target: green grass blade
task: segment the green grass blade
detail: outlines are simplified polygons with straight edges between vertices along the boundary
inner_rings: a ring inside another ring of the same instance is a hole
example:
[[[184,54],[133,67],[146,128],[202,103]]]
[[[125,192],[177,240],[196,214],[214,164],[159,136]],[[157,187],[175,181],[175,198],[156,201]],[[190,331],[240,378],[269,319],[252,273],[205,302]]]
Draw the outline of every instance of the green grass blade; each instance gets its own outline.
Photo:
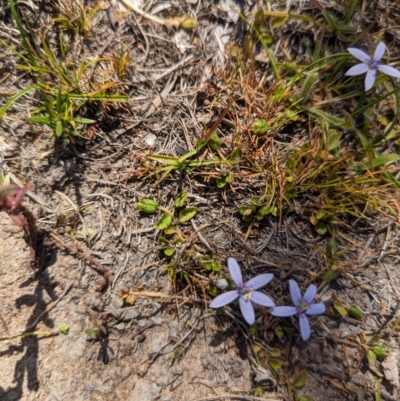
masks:
[[[179,168],[179,159],[175,157],[160,155],[148,155],[147,158],[151,160],[166,164],[170,166],[172,166],[176,168]]]
[[[70,94],[66,94],[67,98],[74,101],[78,100],[85,101],[91,100],[96,101],[129,101],[130,97],[126,95],[97,95],[85,94],[87,95],[68,93]]]
[[[344,20],[344,24],[347,25],[349,24],[353,16],[355,8],[357,4],[358,0],[353,0],[347,12]]]
[[[345,123],[344,119],[342,119],[327,113],[319,109],[312,107],[304,106],[299,107],[304,111],[314,116],[322,118],[326,121],[330,123],[341,127],[345,127],[346,123]]]
[[[27,118],[26,121],[37,124],[45,124],[49,125],[50,124],[50,120],[49,116],[33,116]]]
[[[38,85],[36,84],[34,84],[22,90],[16,94],[12,96],[0,110],[0,119],[3,118],[4,115],[10,106],[16,101],[30,91],[38,89]]]
[[[318,76],[315,72],[314,74],[310,74],[306,79],[303,85],[303,86],[300,98],[302,99],[301,102],[303,105],[307,99],[308,95],[309,95],[314,84],[315,83]]]
[[[385,155],[379,156],[364,164],[364,165],[368,170],[383,166],[389,163],[394,162],[400,160],[400,155],[396,154],[387,154],[389,155]]]

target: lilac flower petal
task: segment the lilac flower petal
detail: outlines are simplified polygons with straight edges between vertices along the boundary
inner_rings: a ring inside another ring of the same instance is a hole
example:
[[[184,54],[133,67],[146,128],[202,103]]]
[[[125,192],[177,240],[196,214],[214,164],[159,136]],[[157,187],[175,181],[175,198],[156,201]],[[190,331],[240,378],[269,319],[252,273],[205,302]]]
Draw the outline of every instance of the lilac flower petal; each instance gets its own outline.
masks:
[[[382,57],[385,52],[386,48],[385,44],[382,42],[380,42],[376,48],[375,51],[373,59],[375,62],[381,60]]]
[[[243,282],[241,270],[239,265],[235,258],[228,258],[227,264],[228,264],[229,271],[232,278],[238,288],[243,287]]]
[[[317,315],[325,313],[326,308],[324,304],[322,303],[314,303],[316,304],[311,304],[306,312],[307,315]]]
[[[371,89],[372,88],[375,81],[376,75],[376,71],[377,70],[373,69],[367,72],[365,80],[365,91],[367,91]]]
[[[250,287],[254,290],[260,289],[270,282],[273,279],[274,275],[269,273],[265,274],[263,274],[256,276],[248,281],[245,285],[246,287]]]
[[[317,288],[314,284],[310,284],[305,293],[304,294],[303,299],[307,304],[311,304],[314,299],[317,292]]]
[[[239,302],[241,312],[244,318],[249,325],[250,325],[254,324],[255,320],[255,313],[251,301],[246,301],[244,298],[240,297]]]
[[[293,304],[297,306],[299,302],[302,298],[302,295],[299,287],[296,281],[291,279],[290,281],[289,279],[290,293]]]
[[[229,291],[216,297],[210,304],[209,307],[212,308],[219,308],[228,304],[232,302],[239,297],[239,292],[236,290],[232,290],[234,291]]]
[[[349,69],[345,74],[347,76],[353,76],[362,74],[368,72],[369,69],[367,65],[363,63],[359,64],[358,64]]]
[[[270,314],[277,317],[285,317],[292,316],[296,314],[297,314],[297,308],[292,306],[280,306],[270,309],[269,312]]]
[[[275,307],[275,303],[274,302],[270,297],[263,293],[258,291],[254,291],[252,294],[251,301],[263,306],[270,307]]]
[[[347,48],[348,52],[354,56],[356,58],[364,63],[367,63],[371,61],[371,57],[363,51],[359,49],[355,48]]]
[[[377,68],[379,71],[385,74],[396,78],[400,78],[400,71],[390,66],[384,65],[378,65]]]
[[[307,341],[309,339],[310,335],[310,327],[309,322],[305,314],[300,314],[299,316],[299,320],[300,330],[303,341]]]

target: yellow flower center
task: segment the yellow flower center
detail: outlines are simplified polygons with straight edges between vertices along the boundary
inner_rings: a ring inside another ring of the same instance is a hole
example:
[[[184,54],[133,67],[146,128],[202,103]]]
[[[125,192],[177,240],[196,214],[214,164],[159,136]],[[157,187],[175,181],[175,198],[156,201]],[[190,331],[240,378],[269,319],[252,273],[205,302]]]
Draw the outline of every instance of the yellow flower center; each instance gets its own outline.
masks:
[[[245,287],[241,291],[241,295],[246,301],[250,301],[252,296],[253,289]]]
[[[297,309],[299,313],[304,313],[308,310],[309,306],[310,305],[303,300],[300,300],[297,306]]]

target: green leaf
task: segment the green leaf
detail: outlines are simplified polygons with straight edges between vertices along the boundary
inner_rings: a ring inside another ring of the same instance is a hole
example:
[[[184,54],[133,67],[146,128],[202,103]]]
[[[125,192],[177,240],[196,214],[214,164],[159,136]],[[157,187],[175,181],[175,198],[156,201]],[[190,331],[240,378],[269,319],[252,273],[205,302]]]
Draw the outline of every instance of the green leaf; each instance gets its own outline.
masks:
[[[329,254],[333,255],[335,254],[337,250],[337,246],[335,240],[333,238],[329,238],[327,242],[327,250],[331,253]]]
[[[241,148],[235,148],[232,152],[229,158],[231,160],[236,160],[241,158],[242,152]]]
[[[336,311],[342,316],[346,316],[347,315],[347,311],[346,310],[343,306],[335,304],[333,306]]]
[[[268,362],[271,368],[275,371],[277,371],[281,369],[282,367],[282,362],[280,360],[276,359],[269,359]]]
[[[251,206],[247,205],[244,205],[239,207],[239,211],[241,215],[247,217],[245,216],[250,216],[253,212],[253,210]]]
[[[375,396],[375,401],[382,401],[381,395],[380,393],[380,389],[381,379],[377,379],[374,384]]]
[[[206,257],[202,257],[201,259],[202,263],[204,263],[207,270],[216,272],[220,271],[221,268],[218,262],[214,260],[210,259]]]
[[[167,239],[164,237],[160,236],[158,239],[158,243],[163,246],[169,246],[169,242],[168,239]]]
[[[86,95],[69,93],[67,96],[69,100],[78,100],[82,101],[86,100],[101,101],[129,101],[131,100],[130,96],[124,95],[102,95],[84,94]]]
[[[61,114],[62,112],[62,93],[61,86],[58,87],[56,102],[56,110],[58,114]]]
[[[387,154],[389,155],[384,155],[376,157],[376,158],[371,161],[364,164],[366,169],[371,169],[385,165],[391,162],[397,161],[400,160],[400,155],[396,154]]]
[[[180,222],[186,222],[193,218],[196,214],[198,209],[196,208],[198,207],[189,207],[180,211],[179,214],[178,218]]]
[[[185,190],[176,195],[174,203],[176,208],[183,207],[185,204],[188,196],[188,192]]]
[[[315,225],[314,227],[318,234],[323,235],[327,232],[327,224],[322,221],[318,221]]]
[[[380,338],[380,336],[376,334],[377,335],[375,335],[370,339],[369,343],[373,345],[375,345],[379,344]]]
[[[368,350],[367,353],[367,358],[369,362],[369,363],[373,364],[376,360],[376,356],[375,354],[372,350]]]
[[[325,112],[317,108],[305,106],[301,106],[302,109],[312,115],[321,118],[327,122],[337,126],[344,127],[346,125],[344,120]]]
[[[323,276],[324,281],[328,282],[332,281],[336,279],[338,274],[337,273],[336,271],[330,269],[324,274],[324,278]]]
[[[142,212],[150,214],[154,214],[158,209],[158,203],[155,201],[151,199],[150,199],[142,198],[144,199],[140,199],[136,204],[137,209]]]
[[[28,117],[26,120],[29,122],[39,124],[50,124],[50,117],[48,116],[31,116],[33,117]]]
[[[262,135],[266,133],[270,128],[270,127],[266,120],[264,119],[260,119],[253,124],[252,129],[254,135]]]
[[[271,19],[272,28],[275,29],[280,28],[288,19],[288,17],[286,16],[279,16],[281,17],[276,17]]]
[[[96,122],[96,120],[89,119],[81,117],[76,117],[73,119],[76,123],[87,124],[92,124]]]
[[[357,319],[362,319],[364,316],[363,312],[357,307],[351,307],[348,311],[349,316],[350,316]]]
[[[338,147],[340,143],[340,136],[338,132],[338,131],[332,129],[330,130],[329,131],[329,137],[328,150],[331,151],[338,148]]]
[[[94,339],[98,339],[100,335],[100,330],[99,328],[94,326],[91,326],[84,332]]]
[[[68,335],[69,333],[69,329],[70,329],[68,325],[65,324],[60,326],[59,325],[58,329],[60,333],[64,335]]]
[[[172,226],[169,226],[164,229],[164,233],[167,235],[172,235],[177,233],[176,229]]]
[[[172,217],[167,213],[166,213],[159,219],[160,220],[156,223],[155,228],[159,230],[163,230],[164,229],[170,225],[172,221]]]
[[[292,382],[293,386],[297,388],[303,388],[306,383],[308,379],[308,373],[304,370],[295,375]]]
[[[318,77],[318,74],[316,73],[311,73],[306,79],[303,85],[300,97],[302,100],[300,101],[304,104],[307,99],[307,98],[310,93],[315,82]]]
[[[269,34],[263,34],[259,36],[259,39],[261,43],[263,46],[267,46],[273,42],[273,36],[272,36]]]
[[[170,165],[176,168],[179,168],[179,159],[175,157],[160,155],[150,155],[146,157],[151,160],[167,164],[168,165]]]
[[[281,355],[281,350],[278,348],[271,348],[269,351],[270,355],[275,358],[279,358]]]
[[[228,183],[232,181],[232,176],[230,175],[223,175],[218,177],[216,183],[218,188],[224,188],[227,184]]]
[[[285,191],[284,195],[287,199],[291,199],[295,198],[298,194],[298,190],[296,188],[292,187],[290,188],[289,188]],[[290,178],[288,181],[290,182]]]
[[[387,348],[382,344],[378,344],[374,346],[372,350],[376,356],[380,358],[384,358],[389,355],[390,352],[388,348]]]
[[[217,296],[218,294],[218,289],[215,284],[210,284],[206,286],[206,289],[209,295],[213,298]]]
[[[322,13],[329,25],[332,29],[332,30],[336,31],[338,28],[338,24],[328,11],[325,9],[323,9]]]
[[[164,249],[164,254],[167,256],[172,256],[175,252],[175,248],[169,247],[171,248],[168,248]]]
[[[214,133],[209,137],[208,144],[212,150],[217,151],[221,146],[221,141],[219,137],[216,133]]]
[[[58,120],[56,124],[55,133],[56,137],[60,137],[62,135],[63,129],[62,121],[60,120]]]
[[[311,397],[307,395],[304,395],[300,396],[298,400],[301,401],[313,401],[315,400]]]

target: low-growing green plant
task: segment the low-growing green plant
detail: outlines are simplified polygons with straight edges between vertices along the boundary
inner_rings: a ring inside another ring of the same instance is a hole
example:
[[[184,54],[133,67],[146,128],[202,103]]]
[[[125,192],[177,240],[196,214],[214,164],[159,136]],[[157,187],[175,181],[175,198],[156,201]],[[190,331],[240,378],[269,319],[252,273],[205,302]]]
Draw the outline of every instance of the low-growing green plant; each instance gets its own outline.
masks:
[[[108,315],[106,314],[100,314],[100,313],[89,317],[89,320],[91,324],[89,328],[86,330],[86,334],[88,334],[92,339],[96,340],[108,334],[108,330],[107,329],[106,324],[108,320]]]
[[[18,10],[14,0],[9,0],[11,13],[21,37],[21,47],[17,49],[10,46],[0,39],[0,42],[14,53],[19,56],[22,62],[18,67],[22,70],[27,71],[36,78],[36,83],[22,90],[11,97],[0,110],[0,120],[14,102],[33,90],[38,93],[40,105],[31,111],[27,121],[33,123],[46,125],[51,129],[53,138],[60,138],[69,142],[75,142],[78,137],[88,139],[84,133],[84,126],[97,121],[86,117],[85,106],[90,102],[99,102],[126,101],[130,97],[111,93],[115,84],[110,76],[109,82],[104,82],[94,85],[89,84],[86,74],[98,60],[87,62],[84,57],[71,61],[57,57],[46,39],[46,33],[34,32],[22,11]],[[81,34],[87,30],[86,26],[89,20],[97,10],[96,6],[90,13],[80,13],[82,21],[74,20],[71,24],[77,23],[76,33]],[[65,43],[62,39],[60,51],[61,55],[66,53]],[[52,23],[66,23],[66,18],[62,17],[61,19],[57,19]],[[77,2],[74,6],[81,7]]]
[[[192,206],[185,207],[188,195],[188,191],[183,191],[175,197],[173,210],[169,210],[159,206],[159,208],[163,213],[162,215],[155,225],[155,229],[162,231],[164,235],[159,237],[158,241],[160,248],[166,256],[170,257],[174,255],[176,251],[181,245],[185,243],[185,237],[180,228],[180,224],[187,222],[195,216],[197,212],[197,208]]]

